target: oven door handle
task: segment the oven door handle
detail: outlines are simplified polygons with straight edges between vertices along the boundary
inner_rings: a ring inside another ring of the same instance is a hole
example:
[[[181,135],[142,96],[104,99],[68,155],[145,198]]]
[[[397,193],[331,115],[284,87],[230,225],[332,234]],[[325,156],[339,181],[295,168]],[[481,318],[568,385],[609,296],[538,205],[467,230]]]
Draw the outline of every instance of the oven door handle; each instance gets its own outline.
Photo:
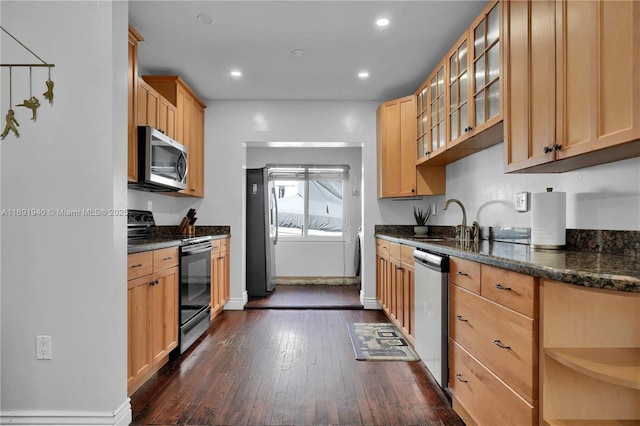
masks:
[[[209,251],[211,251],[212,247],[211,244],[208,244],[203,247],[204,246],[197,246],[192,248],[188,247],[183,247],[182,252],[183,255],[192,255],[202,253]]]

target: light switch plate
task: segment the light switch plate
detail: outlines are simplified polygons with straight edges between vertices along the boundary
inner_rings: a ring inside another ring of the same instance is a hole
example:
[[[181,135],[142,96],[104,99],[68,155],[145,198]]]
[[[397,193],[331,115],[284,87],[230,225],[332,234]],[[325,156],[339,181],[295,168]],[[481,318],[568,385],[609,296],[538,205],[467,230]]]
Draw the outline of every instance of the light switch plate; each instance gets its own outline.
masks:
[[[519,212],[527,212],[529,209],[529,202],[528,204],[529,193],[527,192],[521,192],[516,194],[515,201],[515,210]]]

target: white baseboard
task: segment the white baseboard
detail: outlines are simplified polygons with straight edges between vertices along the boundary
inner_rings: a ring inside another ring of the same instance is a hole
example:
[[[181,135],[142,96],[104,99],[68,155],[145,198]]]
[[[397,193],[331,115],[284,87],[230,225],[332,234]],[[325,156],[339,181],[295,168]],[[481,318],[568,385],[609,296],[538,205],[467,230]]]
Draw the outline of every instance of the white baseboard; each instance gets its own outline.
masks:
[[[361,292],[361,302],[363,305],[364,309],[378,310],[382,309],[375,297],[365,297]]]
[[[231,298],[225,303],[224,310],[244,310],[245,305],[248,301],[248,292],[245,291],[242,298]]]
[[[49,411],[27,410],[6,410],[0,411],[0,424],[31,425],[97,425],[128,426],[132,421],[132,412],[129,398],[115,411]]]

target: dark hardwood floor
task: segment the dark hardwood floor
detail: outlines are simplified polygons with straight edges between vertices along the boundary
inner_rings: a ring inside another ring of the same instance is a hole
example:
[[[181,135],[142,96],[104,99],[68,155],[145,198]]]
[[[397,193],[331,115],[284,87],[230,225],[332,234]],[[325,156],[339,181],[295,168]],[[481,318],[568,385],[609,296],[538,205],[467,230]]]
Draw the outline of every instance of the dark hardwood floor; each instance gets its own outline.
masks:
[[[360,284],[341,285],[321,284],[278,284],[273,292],[265,297],[260,297],[250,298],[248,303],[245,305],[245,309],[262,309],[266,308],[291,309],[309,308],[320,309],[362,309],[363,306],[360,301]]]
[[[286,309],[251,309],[242,311],[224,311],[214,319],[208,332],[182,356],[168,363],[131,398],[135,425],[339,425],[464,425],[451,408],[444,394],[421,362],[368,362],[355,360],[353,350],[347,331],[347,322],[388,322],[383,312],[370,310]]]

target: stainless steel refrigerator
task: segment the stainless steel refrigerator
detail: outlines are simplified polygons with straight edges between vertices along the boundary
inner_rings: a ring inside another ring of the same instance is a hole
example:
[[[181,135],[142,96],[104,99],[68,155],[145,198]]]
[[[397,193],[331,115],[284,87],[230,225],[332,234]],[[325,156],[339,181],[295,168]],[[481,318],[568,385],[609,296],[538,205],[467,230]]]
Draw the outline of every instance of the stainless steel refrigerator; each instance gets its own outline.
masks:
[[[246,219],[246,286],[249,297],[264,297],[275,288],[276,269],[275,264],[275,247],[278,237],[277,218],[278,214],[276,193],[274,183],[270,178],[267,167],[258,169],[247,169],[246,174],[246,204],[247,208]]]

